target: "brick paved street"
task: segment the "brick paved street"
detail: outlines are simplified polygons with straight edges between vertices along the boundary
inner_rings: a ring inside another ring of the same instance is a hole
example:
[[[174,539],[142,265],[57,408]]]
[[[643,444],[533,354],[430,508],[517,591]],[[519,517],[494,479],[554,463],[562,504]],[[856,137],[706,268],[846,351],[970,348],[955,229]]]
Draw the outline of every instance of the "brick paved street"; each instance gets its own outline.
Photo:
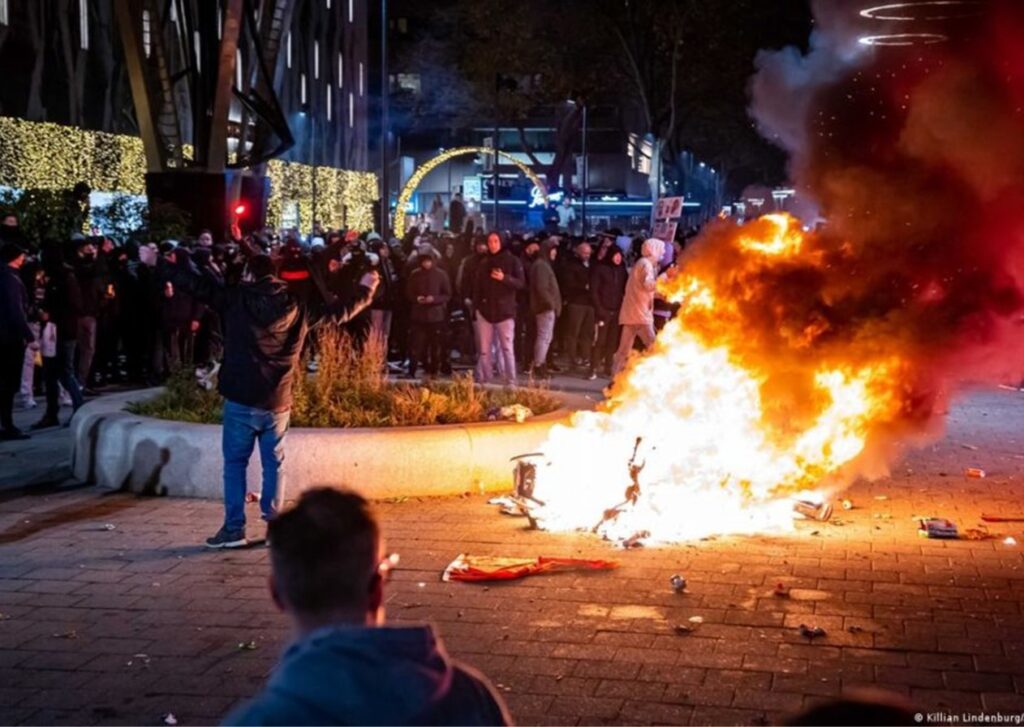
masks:
[[[793,536],[721,539],[684,546],[623,552],[591,538],[524,531],[524,521],[500,516],[479,497],[379,503],[391,549],[402,556],[387,602],[392,621],[435,621],[453,653],[480,668],[500,686],[519,724],[706,723],[757,724],[856,687],[875,685],[907,695],[926,711],[1024,711],[1024,557],[1020,546],[1001,542],[1009,535],[1024,543],[1024,523],[989,526],[998,539],[948,542],[919,539],[911,515],[950,516],[963,528],[976,527],[981,512],[1024,513],[1024,393],[981,392],[955,408],[943,441],[908,456],[888,478],[849,490],[857,509],[837,512],[842,524],[802,523]],[[4,495],[0,504],[0,723],[158,724],[169,711],[183,723],[211,723],[260,685],[288,637],[287,626],[266,597],[266,550],[210,554],[196,545],[219,525],[219,503],[143,498],[81,488],[64,491]],[[438,578],[445,565],[458,553],[611,557],[622,561],[617,572],[549,575],[501,585],[443,584]],[[827,636],[810,643],[798,633],[802,623],[826,628]],[[686,575],[690,592],[676,596],[667,585],[673,572]],[[694,615],[705,620],[688,636],[672,629]],[[988,479],[965,479],[963,468],[984,466]],[[779,581],[792,588],[789,599],[771,594]]]

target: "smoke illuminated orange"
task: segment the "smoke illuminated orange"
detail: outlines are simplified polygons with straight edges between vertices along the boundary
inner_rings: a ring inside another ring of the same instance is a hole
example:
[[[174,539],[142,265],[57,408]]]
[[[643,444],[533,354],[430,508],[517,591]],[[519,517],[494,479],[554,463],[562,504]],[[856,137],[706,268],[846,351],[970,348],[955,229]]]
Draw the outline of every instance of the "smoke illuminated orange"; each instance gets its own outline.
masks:
[[[788,276],[805,275],[842,259],[843,248],[815,234],[804,233],[798,221],[786,215],[768,215],[742,227],[718,221],[687,254],[678,274],[660,281],[659,294],[681,305],[678,315],[661,331],[652,350],[634,360],[614,382],[607,400],[597,412],[577,412],[570,425],[555,427],[543,448],[544,460],[538,465],[535,498],[545,504],[534,512],[541,527],[553,530],[593,530],[616,542],[640,535],[648,543],[679,541],[719,534],[788,530],[793,524],[793,498],[819,500],[850,481],[865,455],[872,433],[896,419],[901,409],[902,362],[897,351],[878,352],[852,341],[830,344],[828,319],[812,306],[786,305],[783,291]],[[639,495],[628,503],[629,465],[638,438]]]

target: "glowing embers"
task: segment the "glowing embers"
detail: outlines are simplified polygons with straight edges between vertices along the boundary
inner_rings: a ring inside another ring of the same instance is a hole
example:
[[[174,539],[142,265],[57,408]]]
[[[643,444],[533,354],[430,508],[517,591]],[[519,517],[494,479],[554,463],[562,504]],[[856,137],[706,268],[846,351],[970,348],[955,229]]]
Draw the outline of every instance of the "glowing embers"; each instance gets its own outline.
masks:
[[[981,12],[982,3],[975,0],[921,0],[912,2],[890,3],[867,8],[859,12],[861,16],[872,20],[891,21],[929,21],[958,19],[976,16]]]
[[[948,36],[936,33],[901,33],[899,34],[890,34],[866,36],[860,38],[858,43],[868,46],[893,47],[901,47],[921,45],[932,45],[948,41]]]

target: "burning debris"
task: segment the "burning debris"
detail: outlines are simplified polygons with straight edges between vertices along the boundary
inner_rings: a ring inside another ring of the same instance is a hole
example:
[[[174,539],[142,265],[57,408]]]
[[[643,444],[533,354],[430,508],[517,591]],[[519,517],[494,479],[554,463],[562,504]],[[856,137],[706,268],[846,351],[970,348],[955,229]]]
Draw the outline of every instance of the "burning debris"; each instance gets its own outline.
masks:
[[[568,426],[555,426],[543,446],[543,464],[533,466],[523,508],[539,528],[560,531],[593,531],[624,546],[691,540],[717,535],[792,530],[795,509],[816,521],[827,520],[833,495],[858,478],[883,475],[904,443],[921,443],[934,434],[960,382],[1021,380],[1019,321],[1024,305],[1024,121],[1024,62],[1019,50],[1024,31],[1024,4],[995,0],[941,44],[900,49],[866,46],[843,36],[849,3],[819,0],[817,31],[809,57],[791,49],[759,57],[760,75],[753,81],[754,115],[766,133],[792,153],[791,177],[802,198],[818,206],[805,220],[775,212],[741,225],[727,219],[708,225],[658,287],[659,295],[679,308],[646,355],[635,358],[616,379],[599,411],[577,413]]]

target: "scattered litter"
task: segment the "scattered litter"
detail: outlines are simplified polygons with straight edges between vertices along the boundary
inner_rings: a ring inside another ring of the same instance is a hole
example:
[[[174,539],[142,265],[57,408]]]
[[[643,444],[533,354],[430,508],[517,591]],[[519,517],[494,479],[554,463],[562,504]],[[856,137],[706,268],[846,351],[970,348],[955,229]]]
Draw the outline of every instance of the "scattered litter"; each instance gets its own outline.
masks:
[[[861,633],[865,630],[862,626],[852,625],[847,627],[847,631],[852,634],[856,634]]]
[[[872,516],[876,519],[888,520],[892,518],[892,515],[889,513],[876,513]]]
[[[62,638],[71,640],[79,638],[76,629],[70,629],[66,631],[59,633],[54,633],[53,636],[55,638]]]
[[[417,585],[420,588],[424,588],[426,587],[426,583],[424,582],[418,582]]]
[[[1016,539],[1011,536],[1008,536],[1002,541],[1004,545],[1011,546],[1017,545]]]
[[[813,530],[815,531],[811,531],[810,534],[812,536],[820,536],[820,531],[818,530]]]
[[[833,512],[833,506],[829,503],[817,503],[805,500],[797,500],[793,507],[794,511],[804,516],[805,518],[818,521],[828,521]]]
[[[962,535],[963,539],[975,541],[993,540],[999,536],[994,535],[987,530],[987,528],[982,527],[980,528],[969,528],[964,531]]]
[[[260,500],[261,492],[247,491],[245,497],[245,502],[249,504],[256,503]]]
[[[674,592],[678,594],[685,592],[687,585],[687,580],[678,574],[676,574],[670,577],[670,584]]]
[[[935,539],[955,539],[959,537],[958,530],[956,524],[947,519],[941,518],[923,518],[919,520],[919,527],[918,532],[920,536]]]
[[[240,650],[252,651],[257,649],[257,643],[255,640],[251,640],[247,642],[239,642],[237,647],[239,651]]]
[[[843,509],[848,511],[854,509],[854,503],[849,499],[844,499],[840,502]]]
[[[178,724],[178,720],[173,713],[168,713],[162,716],[163,724],[173,727]]]
[[[1005,516],[988,514],[981,514],[981,520],[988,522],[1024,522],[1024,515],[1009,515]]]
[[[705,621],[702,616],[691,616],[688,620],[691,624],[695,624],[697,625],[701,624]]]
[[[533,412],[529,408],[519,404],[512,404],[514,405],[505,406],[500,409],[500,417],[507,420],[513,420],[519,423],[523,423],[529,418],[533,416]]]
[[[0,621],[3,621],[8,620],[12,617],[8,614],[2,613],[0,613]]]
[[[968,478],[981,479],[986,477],[986,472],[984,469],[972,467],[965,469],[965,474]]]
[[[116,525],[109,523],[107,523],[103,525],[98,529],[105,531],[112,531],[116,529]]]
[[[646,539],[650,537],[650,532],[646,530],[642,530],[632,535],[619,543],[619,547],[623,549],[629,549],[643,547]]]
[[[536,558],[517,558],[494,556],[474,556],[466,554],[461,554],[447,566],[442,577],[442,581],[469,581],[510,580],[538,574],[562,570],[609,570],[618,567],[617,562],[605,560],[591,560],[568,558],[553,558],[541,556]]]
[[[962,442],[960,446],[964,449],[972,451],[976,451],[980,448],[977,448],[979,447],[974,445],[963,443]]]
[[[888,496],[883,494],[884,495],[878,495],[873,499],[880,501],[884,501],[888,500]]]
[[[780,582],[776,584],[772,594],[776,597],[785,598],[790,597],[790,590],[784,583]]]
[[[809,626],[805,624],[800,624],[799,629],[801,636],[810,640],[826,636],[827,632],[820,626]]]
[[[687,624],[678,624],[673,627],[673,629],[676,634],[683,635],[691,634],[696,630],[694,626]]]

